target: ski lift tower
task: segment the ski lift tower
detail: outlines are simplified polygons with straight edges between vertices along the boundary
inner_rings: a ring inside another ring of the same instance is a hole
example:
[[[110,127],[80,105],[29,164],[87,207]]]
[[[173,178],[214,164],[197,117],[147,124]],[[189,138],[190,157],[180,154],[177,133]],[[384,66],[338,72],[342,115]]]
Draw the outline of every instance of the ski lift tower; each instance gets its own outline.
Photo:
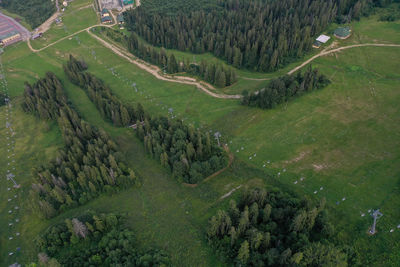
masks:
[[[215,132],[215,134],[214,134],[216,141],[217,139],[218,145],[219,147],[220,145],[220,140],[219,139],[221,136],[220,132]]]
[[[372,235],[374,235],[376,232],[376,225],[377,219],[378,219],[384,215],[379,211],[379,209],[378,209],[374,211],[373,211],[371,215],[374,219],[373,226],[372,224],[370,231],[369,229],[369,234]]]

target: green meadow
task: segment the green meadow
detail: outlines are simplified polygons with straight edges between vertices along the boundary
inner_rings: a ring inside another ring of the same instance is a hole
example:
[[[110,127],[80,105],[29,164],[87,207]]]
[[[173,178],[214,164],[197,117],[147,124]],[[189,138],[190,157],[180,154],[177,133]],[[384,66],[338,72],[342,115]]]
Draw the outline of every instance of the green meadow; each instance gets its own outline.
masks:
[[[14,201],[19,208],[21,222],[14,226],[22,235],[10,241],[8,237],[14,230],[8,227],[10,203],[6,202],[13,191],[7,191],[8,181],[1,179],[0,210],[0,265],[8,265],[16,261],[25,264],[36,260],[37,252],[33,244],[35,237],[51,225],[90,209],[102,212],[117,212],[127,214],[126,225],[136,233],[138,244],[143,247],[156,246],[169,252],[175,266],[219,266],[223,265],[208,245],[204,234],[208,219],[231,199],[237,197],[237,192],[222,201],[221,196],[240,185],[276,186],[316,201],[325,197],[337,231],[337,240],[351,245],[360,256],[363,266],[398,266],[400,230],[396,228],[400,221],[400,184],[398,167],[400,163],[400,111],[398,107],[400,100],[400,47],[367,47],[350,49],[315,60],[312,64],[333,81],[328,87],[303,96],[270,110],[263,110],[241,106],[238,100],[215,99],[192,86],[161,81],[105,48],[84,31],[75,38],[67,39],[38,53],[31,53],[25,42],[9,47],[1,57],[13,102],[12,121],[15,132],[15,175],[21,186]],[[141,185],[113,195],[105,195],[85,205],[67,212],[49,221],[41,220],[30,212],[28,194],[32,179],[30,169],[52,159],[57,149],[63,145],[59,130],[55,123],[41,121],[21,110],[20,105],[25,81],[33,82],[51,70],[62,80],[71,103],[83,118],[95,126],[104,128],[117,143],[140,178]],[[88,63],[89,71],[100,77],[110,85],[113,93],[125,102],[134,105],[139,102],[154,114],[167,114],[168,108],[173,108],[173,113],[185,121],[205,130],[220,131],[235,158],[232,168],[193,189],[174,181],[169,172],[148,156],[132,130],[115,127],[103,119],[83,91],[70,83],[62,72],[62,66],[70,53]],[[339,46],[357,43],[400,43],[400,22],[379,22],[376,15],[351,24],[354,33],[348,40],[339,41]],[[71,33],[53,30],[44,36],[55,40],[88,26],[69,20],[67,14],[62,19]],[[239,93],[244,89],[255,90],[268,81],[252,81],[241,78],[236,85],[223,90],[227,93]],[[275,73],[264,74],[239,71],[240,77],[257,78],[271,78],[286,72],[301,63],[302,59]],[[378,234],[371,237],[366,233],[373,220],[367,210],[377,208],[384,214],[377,224]],[[6,129],[1,127],[0,154],[7,155]],[[203,55],[175,52],[182,56],[190,56],[196,59],[217,60],[209,54]],[[6,174],[8,158],[0,157],[0,172]],[[21,246],[21,251],[16,255],[8,256],[9,249]],[[5,107],[0,107],[1,124],[5,121]],[[95,14],[92,8],[78,10],[70,8],[70,12],[86,12],[90,10]],[[35,44],[35,49],[50,42],[46,39]],[[136,83],[137,92],[131,84]]]
[[[61,17],[62,21],[60,24],[53,23],[48,31],[44,34],[42,38],[37,39],[31,41],[31,44],[34,49],[39,49],[61,38],[72,34],[78,31],[99,23],[99,20],[95,11],[92,5],[91,5],[93,1],[85,0],[77,0],[69,3],[69,4],[66,8],[65,12],[63,12]]]

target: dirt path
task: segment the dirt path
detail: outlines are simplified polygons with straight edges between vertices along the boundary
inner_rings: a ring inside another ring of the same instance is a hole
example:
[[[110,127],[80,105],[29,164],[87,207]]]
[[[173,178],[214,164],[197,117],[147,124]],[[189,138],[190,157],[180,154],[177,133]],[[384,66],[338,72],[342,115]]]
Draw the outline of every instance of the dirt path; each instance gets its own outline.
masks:
[[[240,185],[238,186],[227,193],[220,198],[220,200],[224,199],[224,198],[228,197],[234,192],[242,187],[242,185]]]
[[[270,80],[270,78],[252,78],[240,76],[237,78],[241,78],[245,80],[260,81]]]
[[[89,5],[84,6],[77,9],[76,11],[77,11],[91,7],[93,7],[93,4],[89,4]]]
[[[161,69],[158,67],[147,63],[134,57],[133,55],[126,51],[104,40],[98,36],[90,32],[90,29],[87,29],[87,31],[90,35],[101,43],[101,44],[110,49],[116,54],[124,58],[130,62],[136,65],[140,68],[148,72],[160,80],[178,83],[197,86],[196,87],[203,91],[207,94],[216,98],[229,99],[240,99],[242,95],[234,95],[218,94],[213,92],[206,88],[206,86],[192,78],[188,77],[181,76],[161,75]],[[210,85],[207,86],[210,87]]]
[[[210,90],[216,89],[210,85],[203,82],[199,82],[195,79],[190,77],[180,76],[162,75],[159,67],[149,64],[143,61],[138,59],[131,54],[125,50],[118,47],[104,40],[91,32],[90,29],[100,26],[111,27],[115,26],[115,21],[114,24],[110,25],[97,24],[86,28],[64,37],[50,44],[39,49],[35,49],[32,47],[29,38],[27,43],[30,50],[36,53],[42,51],[47,48],[52,46],[64,40],[72,37],[82,32],[87,31],[90,35],[101,43],[101,44],[110,49],[116,54],[126,59],[131,63],[135,64],[140,68],[148,72],[154,76],[158,79],[166,81],[196,86],[199,89],[203,91],[207,94],[216,98],[229,99],[240,99],[242,95],[234,95],[218,94],[211,91]]]
[[[300,65],[296,67],[288,72],[288,75],[290,75],[302,68],[311,62],[319,57],[324,56],[329,54],[334,53],[347,49],[359,47],[365,47],[369,46],[376,47],[400,47],[400,45],[398,44],[378,44],[368,43],[366,44],[358,44],[347,46],[342,47],[330,50],[326,50],[322,51],[318,54],[312,57]]]
[[[57,11],[49,18],[37,28],[37,32],[43,33],[47,31],[50,27],[54,20],[61,14],[59,6],[59,1],[62,1],[60,0],[56,0],[56,5]]]
[[[38,32],[43,33],[47,31],[50,27],[53,22],[61,13],[57,11],[56,13],[55,13],[49,18],[41,25],[37,28],[38,30]]]
[[[101,26],[99,25],[95,25],[88,28],[83,29],[69,35],[61,38],[58,40],[43,47],[39,49],[34,49],[31,45],[30,41],[28,38],[27,44],[31,51],[36,53],[41,51],[58,43],[66,39],[74,36],[80,33],[92,28],[96,26]]]
[[[116,54],[126,59],[131,63],[148,72],[160,80],[184,84],[193,85],[207,94],[216,98],[227,99],[240,99],[242,95],[234,95],[218,94],[211,91],[208,89],[216,89],[210,85],[203,82],[199,82],[192,78],[183,76],[161,75],[162,72],[160,68],[138,59],[126,50],[116,46],[94,34],[89,30],[97,26],[113,27],[115,24],[115,19],[113,25],[106,25],[100,24],[94,25],[64,37],[40,49],[33,49],[28,38],[28,45],[32,52],[39,52],[64,40],[82,32],[87,31],[90,35],[101,43],[101,44],[110,49]],[[311,62],[319,57],[327,55],[351,48],[372,46],[373,47],[400,47],[398,44],[355,44],[357,45],[352,45],[329,50],[324,50],[319,53],[288,72],[288,76],[304,67]],[[263,79],[247,78],[241,77],[248,80],[268,80],[268,78]]]
[[[58,43],[64,40],[72,37],[82,32],[87,31],[95,27],[103,26],[104,27],[112,27],[116,25],[116,21],[114,15],[112,15],[114,20],[114,23],[109,25],[99,24],[93,25],[78,31],[67,36],[63,37],[58,40],[43,47],[39,49],[35,49],[32,47],[29,38],[27,41],[28,47],[29,47],[31,51],[36,53],[41,51]]]
[[[64,37],[39,49],[35,49],[31,46],[29,38],[27,42],[30,50],[36,53],[39,52],[64,40],[72,37],[82,32],[87,31],[91,36],[97,40],[104,46],[108,48],[121,57],[123,57],[131,63],[148,72],[159,80],[197,86],[196,87],[212,97],[224,99],[240,99],[242,95],[232,95],[220,94],[210,91],[216,89],[211,85],[204,82],[199,82],[193,78],[182,76],[178,76],[164,75],[159,67],[150,64],[135,57],[125,49],[111,43],[92,33],[90,29],[100,26],[108,27],[112,27],[117,24],[114,14],[111,13],[114,23],[110,25],[96,24]],[[326,48],[318,54],[312,57],[288,72],[287,74],[290,75],[299,70],[311,62],[319,57],[327,55],[351,48],[372,46],[379,47],[400,47],[398,44],[374,44],[369,43],[365,44],[358,44],[332,49],[334,44]],[[39,27],[50,27],[53,17],[57,17],[58,12]],[[271,78],[254,78],[240,77],[241,79],[259,81],[268,80]],[[140,6],[140,0],[137,0],[137,7]],[[84,8],[89,7],[90,5],[83,7]],[[45,24],[49,21],[49,25]]]

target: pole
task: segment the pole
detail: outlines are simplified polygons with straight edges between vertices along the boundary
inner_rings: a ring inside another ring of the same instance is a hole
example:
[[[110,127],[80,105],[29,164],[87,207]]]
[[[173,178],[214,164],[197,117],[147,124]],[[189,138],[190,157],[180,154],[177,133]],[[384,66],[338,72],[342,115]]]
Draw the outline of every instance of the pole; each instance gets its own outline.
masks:
[[[221,134],[218,132],[217,131],[214,135],[217,140],[218,144],[218,146],[220,146],[220,142],[219,137],[221,137]]]
[[[379,211],[379,209],[375,210],[371,215],[374,219],[374,221],[370,231],[368,232],[372,235],[374,235],[376,232],[376,227],[377,219],[378,219],[382,216],[384,215]]]
[[[17,188],[21,186],[18,184],[17,183],[13,178],[16,177],[11,173],[7,174],[7,179],[10,180],[14,183],[14,187]]]

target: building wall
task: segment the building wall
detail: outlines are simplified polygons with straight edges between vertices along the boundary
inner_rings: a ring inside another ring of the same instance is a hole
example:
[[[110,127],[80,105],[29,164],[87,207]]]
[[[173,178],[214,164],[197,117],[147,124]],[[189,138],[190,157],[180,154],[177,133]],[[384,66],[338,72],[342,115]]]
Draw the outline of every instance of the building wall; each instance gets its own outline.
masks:
[[[21,39],[21,35],[19,33],[14,35],[1,40],[1,42],[3,45],[7,45],[12,43],[16,41]]]

